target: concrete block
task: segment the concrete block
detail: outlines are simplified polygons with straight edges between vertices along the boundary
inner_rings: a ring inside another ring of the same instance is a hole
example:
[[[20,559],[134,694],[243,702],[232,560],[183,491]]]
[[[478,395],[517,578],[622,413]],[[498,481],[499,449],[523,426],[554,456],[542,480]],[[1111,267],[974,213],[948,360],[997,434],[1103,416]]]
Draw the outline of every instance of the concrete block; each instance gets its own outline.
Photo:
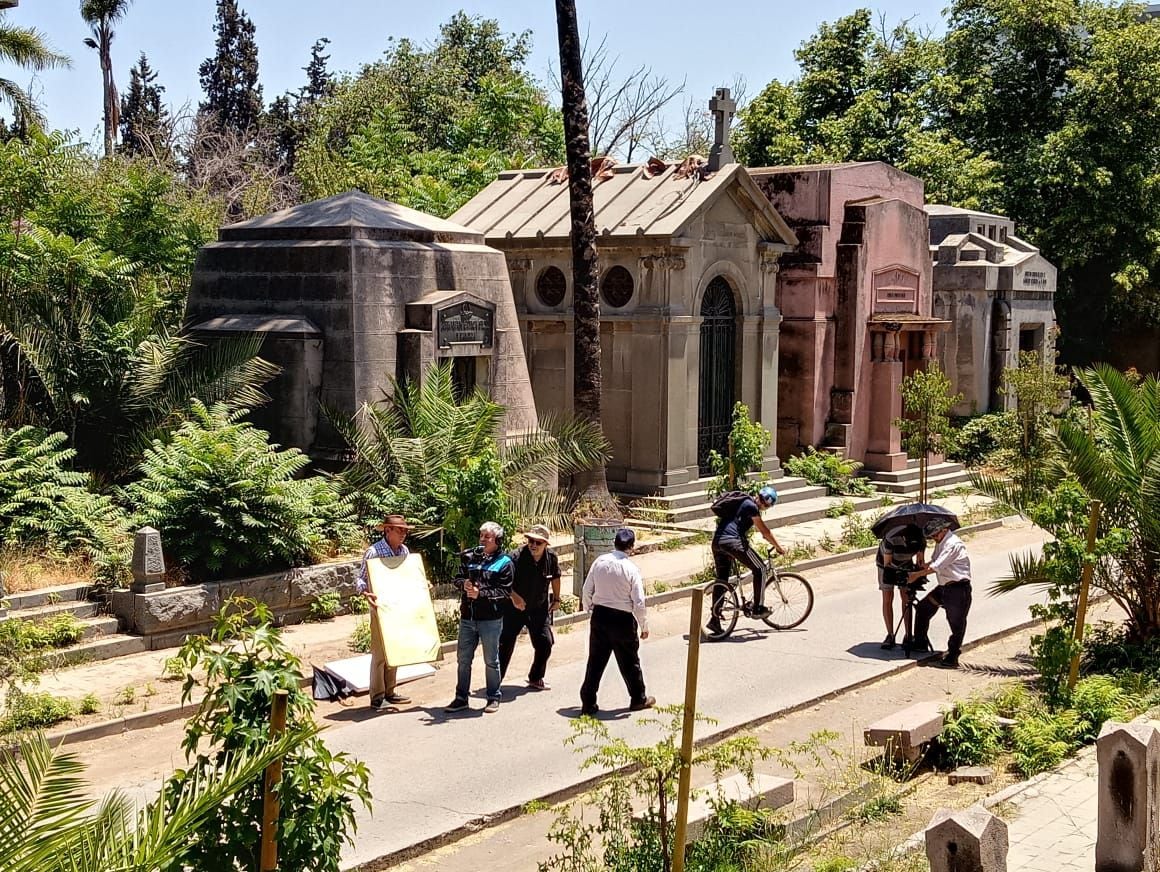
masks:
[[[1097,828],[1095,852],[1095,872],[1139,872],[1156,869],[1160,860],[1160,814],[1157,810],[1160,799],[1160,733],[1155,724],[1143,722],[1125,724],[1109,722],[1104,725],[1097,742],[1098,785],[1097,790]]]
[[[790,779],[756,772],[752,784],[740,773],[723,779],[714,785],[695,790],[697,795],[690,801],[687,821],[686,838],[689,843],[703,836],[707,824],[714,816],[713,801],[735,802],[750,809],[762,808],[771,810],[790,805],[795,799],[794,782]],[[669,821],[676,821],[676,805],[674,801],[668,809]]]
[[[957,812],[945,808],[936,812],[925,832],[925,849],[931,872],[1007,872],[1008,832],[1006,823],[980,805]]]
[[[147,526],[138,530],[135,535],[131,564],[132,582],[129,588],[136,593],[145,593],[164,589],[163,577],[166,570],[164,560],[160,532],[154,528]]]
[[[963,783],[968,783],[984,785],[992,783],[994,776],[993,770],[989,767],[979,766],[964,766],[956,769],[948,774],[948,784],[952,786]]]
[[[925,745],[940,734],[944,725],[943,704],[939,702],[921,702],[886,717],[866,727],[864,731],[864,744],[885,748],[896,758],[913,762],[921,757]]]

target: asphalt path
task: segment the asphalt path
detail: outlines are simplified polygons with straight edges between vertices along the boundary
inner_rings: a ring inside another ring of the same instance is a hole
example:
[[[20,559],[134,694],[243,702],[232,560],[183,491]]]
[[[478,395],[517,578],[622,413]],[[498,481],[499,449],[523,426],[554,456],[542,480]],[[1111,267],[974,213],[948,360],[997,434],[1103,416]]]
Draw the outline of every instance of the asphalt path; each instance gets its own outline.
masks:
[[[518,684],[504,684],[505,701],[497,714],[483,715],[482,666],[477,653],[472,711],[450,715],[427,703],[384,716],[352,711],[351,721],[335,723],[324,734],[331,749],[348,751],[369,764],[374,802],[372,812],[360,811],[358,835],[344,855],[344,866],[352,866],[426,842],[478,820],[578,785],[594,773],[579,770],[580,758],[565,746],[578,710],[577,692],[585,670],[582,656],[554,658],[549,670],[553,691],[529,694]],[[879,647],[883,631],[872,566],[864,561],[810,573],[816,599],[813,613],[801,628],[783,633],[742,617],[731,640],[701,646],[698,711],[717,720],[715,725],[699,725],[699,736],[735,728],[902,668],[907,662],[900,651],[882,652]],[[1010,629],[1029,620],[1028,605],[1043,599],[1036,591],[1022,591],[997,597],[986,596],[988,583],[1009,573],[1009,554],[1036,548],[1044,540],[1040,531],[1024,526],[981,533],[968,541],[974,575],[974,597],[966,641]],[[662,705],[680,703],[684,692],[689,600],[683,598],[650,611],[652,636],[642,643],[642,661],[648,689]],[[606,672],[600,696],[601,718],[612,732],[637,744],[655,740],[660,729],[640,723],[643,715],[627,713],[627,695],[613,661]],[[524,638],[509,673],[509,679],[521,678],[529,642]],[[941,613],[933,619],[931,637],[936,646],[946,642],[947,628]],[[435,679],[452,687],[455,655]],[[586,635],[586,623],[575,631]]]

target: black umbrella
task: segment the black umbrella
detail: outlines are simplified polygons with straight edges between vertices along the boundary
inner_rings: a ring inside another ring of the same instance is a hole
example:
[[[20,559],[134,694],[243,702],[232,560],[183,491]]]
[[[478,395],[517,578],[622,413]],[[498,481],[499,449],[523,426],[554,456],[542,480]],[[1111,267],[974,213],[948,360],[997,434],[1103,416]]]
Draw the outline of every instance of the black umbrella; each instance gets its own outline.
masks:
[[[957,530],[961,525],[956,515],[943,507],[931,504],[913,503],[895,508],[881,517],[872,527],[872,532],[876,537],[881,538],[888,534],[892,529],[902,524],[911,524],[921,529],[930,521],[937,519],[949,521],[951,530]]]

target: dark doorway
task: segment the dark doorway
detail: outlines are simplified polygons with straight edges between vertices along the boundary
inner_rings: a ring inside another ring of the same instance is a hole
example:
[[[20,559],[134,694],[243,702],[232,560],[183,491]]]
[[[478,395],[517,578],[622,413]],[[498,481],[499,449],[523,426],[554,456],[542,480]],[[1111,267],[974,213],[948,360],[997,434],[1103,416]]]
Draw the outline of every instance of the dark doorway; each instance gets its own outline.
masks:
[[[452,359],[451,375],[453,392],[457,402],[462,403],[474,394],[477,382],[476,357],[457,357]]]
[[[732,411],[735,399],[736,308],[732,289],[724,278],[718,277],[710,282],[701,304],[699,401],[698,420],[698,462],[700,475],[709,474],[708,460],[710,451],[714,450],[723,455],[727,453]]]

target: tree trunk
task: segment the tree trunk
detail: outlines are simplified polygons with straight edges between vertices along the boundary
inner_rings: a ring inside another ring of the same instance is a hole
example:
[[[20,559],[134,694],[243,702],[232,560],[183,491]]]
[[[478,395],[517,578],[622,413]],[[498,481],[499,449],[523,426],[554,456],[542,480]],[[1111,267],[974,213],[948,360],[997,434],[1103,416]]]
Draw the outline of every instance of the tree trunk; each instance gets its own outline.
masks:
[[[562,102],[568,174],[573,272],[574,356],[574,413],[580,418],[601,426],[601,398],[602,386],[600,320],[598,285],[599,275],[591,173],[588,111],[583,79],[582,50],[579,34],[575,0],[556,0],[562,92]],[[605,467],[601,464],[578,477],[582,498],[581,512],[590,515],[619,519],[620,513],[608,490]]]

